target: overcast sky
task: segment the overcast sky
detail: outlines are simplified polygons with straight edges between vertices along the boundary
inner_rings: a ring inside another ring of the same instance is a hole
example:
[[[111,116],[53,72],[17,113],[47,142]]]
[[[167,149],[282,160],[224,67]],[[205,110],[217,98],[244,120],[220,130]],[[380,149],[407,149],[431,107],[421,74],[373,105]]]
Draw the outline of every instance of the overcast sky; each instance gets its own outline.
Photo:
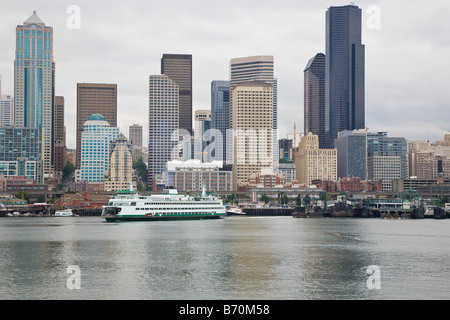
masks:
[[[75,148],[76,83],[116,83],[118,87],[118,127],[128,137],[128,126],[137,123],[143,125],[145,133],[148,126],[148,75],[160,74],[160,60],[163,53],[193,54],[193,110],[210,109],[210,85],[212,80],[229,80],[229,59],[254,55],[273,55],[275,60],[275,75],[278,79],[278,107],[280,138],[293,131],[294,121],[298,131],[303,131],[303,71],[309,59],[319,52],[325,52],[325,12],[329,6],[348,5],[348,1],[300,0],[208,0],[92,1],[76,0],[40,1],[1,0],[0,5],[0,70],[3,94],[13,94],[15,39],[15,27],[21,24],[36,10],[41,19],[54,29],[54,60],[56,64],[56,95],[65,96],[67,143],[69,148]],[[433,141],[441,140],[450,127],[450,1],[446,0],[374,0],[354,2],[363,10],[363,43],[366,49],[366,124],[370,131],[387,131],[390,136],[403,136],[410,140],[429,139]],[[73,11],[67,12],[70,5],[79,8],[79,16]]]

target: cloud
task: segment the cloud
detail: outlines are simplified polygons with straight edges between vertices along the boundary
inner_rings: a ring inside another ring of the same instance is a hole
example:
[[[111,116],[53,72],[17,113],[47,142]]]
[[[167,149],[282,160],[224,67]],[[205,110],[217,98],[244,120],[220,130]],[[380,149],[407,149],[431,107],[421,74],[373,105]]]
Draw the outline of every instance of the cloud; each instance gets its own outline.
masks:
[[[137,123],[143,125],[146,133],[148,113],[148,76],[160,73],[160,60],[163,53],[189,53],[193,55],[193,109],[210,109],[210,84],[212,80],[226,80],[229,76],[229,59],[239,57],[264,54],[275,56],[275,74],[278,79],[278,95],[280,138],[293,130],[294,121],[300,131],[303,127],[303,71],[308,60],[318,52],[325,52],[325,13],[328,6],[349,4],[343,1],[304,1],[292,0],[270,1],[266,0],[252,1],[171,0],[147,1],[134,1],[126,4],[122,1],[38,1],[17,1],[5,0],[0,5],[0,42],[2,46],[0,53],[0,71],[4,93],[12,93],[16,25],[21,24],[35,9],[46,23],[54,28],[54,56],[56,64],[56,94],[65,96],[66,108],[66,124],[69,148],[75,147],[76,82],[101,82],[118,84],[118,124],[124,134],[128,136],[128,126]],[[424,139],[439,140],[448,128],[449,74],[450,68],[448,34],[450,23],[446,16],[450,9],[448,1],[433,1],[424,5],[422,1],[394,1],[380,0],[359,5],[363,11],[363,42],[366,47],[366,121],[369,128],[375,131],[388,131],[390,135],[404,136],[410,139]],[[81,30],[68,29],[66,23],[69,16],[65,11],[69,5],[79,5],[81,16]],[[380,8],[381,29],[370,29],[367,25],[369,4]]]

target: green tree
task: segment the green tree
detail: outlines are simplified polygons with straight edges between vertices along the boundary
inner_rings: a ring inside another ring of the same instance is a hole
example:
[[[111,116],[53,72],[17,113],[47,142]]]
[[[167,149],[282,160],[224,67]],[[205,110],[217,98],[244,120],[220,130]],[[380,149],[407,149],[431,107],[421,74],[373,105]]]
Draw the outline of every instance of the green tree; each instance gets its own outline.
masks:
[[[67,179],[75,170],[75,166],[69,161],[68,161],[63,170],[63,175],[62,179],[63,181]]]
[[[302,199],[300,194],[298,194],[298,196],[296,198],[296,204],[297,206],[301,206],[302,204]]]
[[[267,204],[269,202],[269,198],[266,194],[262,194],[261,197],[261,201],[263,201]]]

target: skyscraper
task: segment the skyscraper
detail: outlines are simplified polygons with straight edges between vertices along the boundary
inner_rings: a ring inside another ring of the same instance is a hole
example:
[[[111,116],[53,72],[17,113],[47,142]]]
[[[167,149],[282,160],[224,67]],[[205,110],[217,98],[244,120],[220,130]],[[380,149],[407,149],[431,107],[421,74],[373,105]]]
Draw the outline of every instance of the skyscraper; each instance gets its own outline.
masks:
[[[326,148],[325,119],[325,56],[323,53],[319,53],[310,59],[304,71],[304,133],[305,135],[311,132],[319,137],[319,148]]]
[[[163,54],[161,61],[161,73],[167,76],[179,86],[179,128],[188,130],[192,136],[193,133],[192,118],[192,55],[186,54]]]
[[[66,135],[64,123],[64,97],[60,96],[56,96],[55,99],[53,122],[54,128],[53,132],[54,140],[54,164],[55,174],[56,178],[61,179],[63,174],[64,167],[66,163],[67,158],[66,153]]]
[[[149,78],[149,133],[148,156],[148,185],[152,186],[157,176],[162,174],[166,168],[167,162],[172,160],[172,153],[176,148],[178,144],[179,130],[179,86],[166,75],[151,75]]]
[[[114,191],[129,190],[130,186],[133,182],[132,153],[132,146],[123,134],[119,134],[118,138],[111,142],[109,161],[110,161],[108,174],[105,180],[104,187],[106,191]]]
[[[135,161],[141,158],[142,158],[143,134],[143,128],[141,125],[137,124],[133,124],[132,126],[129,126],[129,138],[132,148],[132,155],[133,161]]]
[[[109,124],[103,116],[99,114],[92,114],[85,123],[82,134],[81,153],[81,167],[80,171],[81,181],[96,182],[104,182],[105,175],[109,169],[109,159],[111,142],[118,138],[119,134],[119,128],[110,126]]]
[[[112,128],[117,126],[117,84],[77,83],[77,129],[76,152],[76,167],[80,170],[81,152],[81,137],[85,123],[92,114],[101,114]]]
[[[0,106],[0,125],[14,125],[14,98],[10,95],[1,95]]]
[[[326,53],[325,108],[326,116],[325,129],[327,136],[327,147],[332,148],[338,132],[345,130],[365,129],[365,46],[361,43],[362,33],[362,16],[361,9],[353,5],[348,5],[339,7],[330,7],[326,13]]]
[[[230,98],[231,104],[233,99],[232,93],[235,86],[245,81],[261,81],[271,85],[273,89],[273,134],[272,150],[273,160],[273,166],[274,170],[277,170],[279,161],[278,154],[277,123],[277,80],[274,76],[274,56],[249,56],[251,57],[236,58],[230,59]],[[232,119],[230,116],[230,127],[233,127]]]
[[[358,177],[362,180],[366,180],[367,176],[367,134],[365,130],[356,130],[352,131],[346,130],[338,133],[338,137],[335,141],[335,146],[337,150],[338,178],[354,177]]]
[[[45,25],[34,10],[33,14],[22,24],[16,27],[16,50],[14,68],[15,125],[19,127],[33,128],[37,128],[41,130],[43,166],[44,178],[53,178],[53,126],[52,121],[53,117],[55,66],[53,59],[53,28]]]
[[[230,88],[229,81],[222,81],[216,80],[211,82],[211,124],[212,128],[220,131],[222,135],[222,144],[223,146],[221,150],[216,150],[218,153],[216,159],[220,161],[220,160],[225,161],[227,152],[227,139],[226,141],[227,130],[230,129],[229,123],[230,111]]]
[[[273,85],[259,81],[246,81],[234,86],[232,93],[233,97],[231,111],[232,115],[233,143],[233,187],[235,191],[240,183],[246,183],[249,175],[256,173],[260,173],[262,169],[268,169],[273,170],[273,129]]]

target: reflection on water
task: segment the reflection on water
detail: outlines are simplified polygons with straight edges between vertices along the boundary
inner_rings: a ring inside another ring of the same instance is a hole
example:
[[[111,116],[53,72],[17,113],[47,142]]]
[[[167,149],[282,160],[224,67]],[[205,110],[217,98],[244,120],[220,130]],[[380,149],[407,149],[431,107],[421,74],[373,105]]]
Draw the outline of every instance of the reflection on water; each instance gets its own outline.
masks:
[[[289,217],[230,217],[225,219],[206,221],[183,221],[120,223],[106,223],[98,217],[70,217],[66,218],[0,218],[0,298],[7,299],[278,299],[450,299],[449,265],[450,251],[448,247],[450,221],[419,220],[337,219],[296,219]],[[368,290],[366,268],[372,265],[380,266],[381,273],[381,289]],[[79,266],[81,273],[81,289],[68,290],[67,281],[71,274],[67,272],[67,266]]]

